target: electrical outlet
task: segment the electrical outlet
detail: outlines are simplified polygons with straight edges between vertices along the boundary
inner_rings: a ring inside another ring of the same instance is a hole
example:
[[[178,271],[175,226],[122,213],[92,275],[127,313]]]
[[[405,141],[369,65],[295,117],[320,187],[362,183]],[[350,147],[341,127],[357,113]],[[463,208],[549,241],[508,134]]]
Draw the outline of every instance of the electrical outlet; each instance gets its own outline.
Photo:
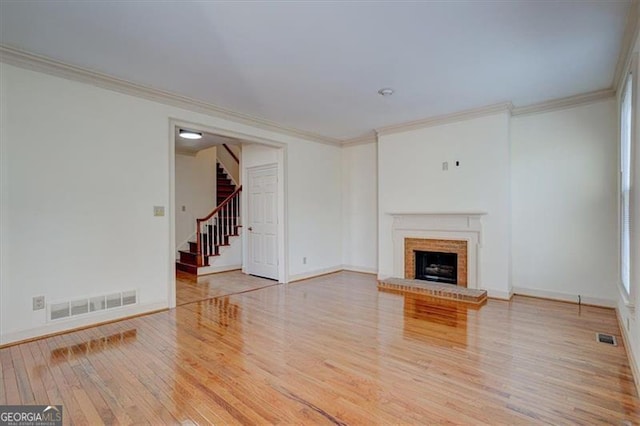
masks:
[[[45,297],[43,296],[37,296],[32,298],[33,311],[41,310],[45,308]]]
[[[303,264],[307,264],[307,257],[303,257],[302,262]]]
[[[154,211],[154,216],[158,216],[159,217],[166,215],[165,214],[164,206],[155,206],[153,207]]]
[[[448,169],[448,162],[443,162],[442,165],[442,169],[443,171],[447,171]]]

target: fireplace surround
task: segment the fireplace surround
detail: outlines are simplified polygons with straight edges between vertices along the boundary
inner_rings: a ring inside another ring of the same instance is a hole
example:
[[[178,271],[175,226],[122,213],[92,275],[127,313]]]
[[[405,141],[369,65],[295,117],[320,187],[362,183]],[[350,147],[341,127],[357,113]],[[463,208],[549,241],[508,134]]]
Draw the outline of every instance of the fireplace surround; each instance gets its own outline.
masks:
[[[455,212],[451,213],[392,213],[393,221],[392,233],[393,237],[393,255],[394,261],[393,276],[397,278],[415,279],[415,256],[414,251],[428,251],[457,254],[457,285],[475,289],[480,287],[480,273],[479,268],[482,243],[482,227],[481,218],[486,214],[481,212]]]

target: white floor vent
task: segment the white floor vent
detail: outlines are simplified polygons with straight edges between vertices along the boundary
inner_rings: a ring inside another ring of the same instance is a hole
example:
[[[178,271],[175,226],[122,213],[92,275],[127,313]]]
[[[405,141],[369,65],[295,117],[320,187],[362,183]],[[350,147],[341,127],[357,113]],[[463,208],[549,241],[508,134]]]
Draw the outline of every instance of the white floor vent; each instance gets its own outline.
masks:
[[[49,316],[49,320],[57,320],[65,318],[88,314],[100,311],[112,309],[137,304],[137,290],[131,290],[105,295],[79,299],[63,302],[50,303]]]

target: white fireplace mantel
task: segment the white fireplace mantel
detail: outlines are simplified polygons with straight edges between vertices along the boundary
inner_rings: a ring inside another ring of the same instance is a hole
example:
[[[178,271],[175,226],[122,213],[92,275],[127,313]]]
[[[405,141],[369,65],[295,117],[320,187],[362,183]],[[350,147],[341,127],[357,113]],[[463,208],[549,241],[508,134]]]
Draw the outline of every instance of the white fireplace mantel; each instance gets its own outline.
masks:
[[[443,239],[467,241],[467,287],[472,288],[480,288],[480,252],[482,241],[482,218],[487,212],[469,211],[470,212],[458,211],[456,212],[397,212],[387,213],[393,217],[392,234],[393,232],[394,276],[400,278],[404,278],[404,238]]]

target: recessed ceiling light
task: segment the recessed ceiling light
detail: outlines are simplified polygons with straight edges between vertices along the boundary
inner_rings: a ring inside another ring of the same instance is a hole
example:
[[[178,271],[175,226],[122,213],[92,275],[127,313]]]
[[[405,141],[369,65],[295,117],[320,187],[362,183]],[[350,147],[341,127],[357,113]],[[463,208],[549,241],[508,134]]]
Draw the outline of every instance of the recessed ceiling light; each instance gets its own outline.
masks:
[[[378,90],[378,94],[379,94],[386,97],[389,96],[391,96],[394,92],[395,91],[391,88],[380,88],[382,89]]]
[[[194,139],[192,140],[201,139],[202,137],[202,133],[183,129],[179,129],[179,136],[186,139]]]

